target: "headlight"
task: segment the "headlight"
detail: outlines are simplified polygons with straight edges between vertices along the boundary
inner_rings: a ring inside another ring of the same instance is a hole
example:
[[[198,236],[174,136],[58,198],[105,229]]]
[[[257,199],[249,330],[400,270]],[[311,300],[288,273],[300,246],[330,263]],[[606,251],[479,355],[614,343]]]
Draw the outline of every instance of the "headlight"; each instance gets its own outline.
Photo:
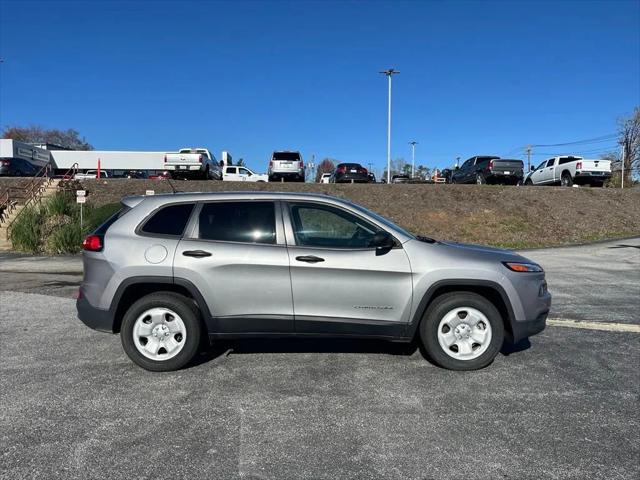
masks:
[[[509,269],[515,272],[525,273],[530,272],[542,272],[544,271],[541,266],[531,263],[509,262],[503,262],[504,265]]]

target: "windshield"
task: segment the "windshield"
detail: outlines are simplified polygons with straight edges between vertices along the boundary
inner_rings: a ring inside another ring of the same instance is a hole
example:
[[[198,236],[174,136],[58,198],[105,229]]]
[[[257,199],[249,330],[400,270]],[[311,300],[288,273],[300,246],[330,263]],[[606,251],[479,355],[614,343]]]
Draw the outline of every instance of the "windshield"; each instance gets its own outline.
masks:
[[[415,235],[414,235],[395,224],[388,219],[360,205],[351,202],[345,201],[349,205],[359,211],[373,218],[382,224],[389,228],[410,238],[415,239]]]

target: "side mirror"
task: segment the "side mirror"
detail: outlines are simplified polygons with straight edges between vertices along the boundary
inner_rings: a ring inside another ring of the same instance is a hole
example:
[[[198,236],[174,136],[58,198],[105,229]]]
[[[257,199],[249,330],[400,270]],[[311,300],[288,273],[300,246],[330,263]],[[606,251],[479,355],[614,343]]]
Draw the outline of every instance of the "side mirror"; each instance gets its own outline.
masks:
[[[456,165],[454,169],[456,171],[457,171],[461,168],[460,167]]]
[[[395,246],[395,242],[392,236],[387,232],[382,230],[375,233],[369,245],[376,248],[376,256],[383,255],[387,253]]]

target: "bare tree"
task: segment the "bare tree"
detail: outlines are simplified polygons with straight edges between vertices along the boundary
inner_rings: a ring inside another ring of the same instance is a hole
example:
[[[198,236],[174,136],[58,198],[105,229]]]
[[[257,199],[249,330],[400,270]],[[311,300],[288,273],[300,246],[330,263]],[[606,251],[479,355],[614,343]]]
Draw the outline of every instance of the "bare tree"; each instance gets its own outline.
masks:
[[[79,132],[73,129],[62,130],[56,129],[45,129],[44,127],[32,125],[28,127],[7,127],[2,131],[1,138],[5,138],[28,143],[47,143],[56,145],[73,150],[93,150],[93,146],[87,142],[85,138],[80,136]]]
[[[335,166],[336,160],[328,158],[324,158],[318,165],[316,171],[316,176],[315,181],[319,182],[321,178],[324,173],[331,173],[335,170]]]
[[[632,173],[637,174],[640,167],[640,107],[636,107],[632,115],[619,119],[618,123],[619,141],[624,148],[624,157],[622,160],[624,166],[625,176],[625,180],[632,179]]]

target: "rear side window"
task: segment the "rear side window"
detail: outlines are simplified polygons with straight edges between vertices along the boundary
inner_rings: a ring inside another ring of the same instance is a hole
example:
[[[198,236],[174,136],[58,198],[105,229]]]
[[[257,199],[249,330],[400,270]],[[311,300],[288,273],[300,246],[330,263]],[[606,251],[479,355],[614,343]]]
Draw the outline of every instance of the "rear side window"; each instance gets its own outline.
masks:
[[[188,221],[194,206],[193,202],[192,203],[176,204],[167,206],[162,208],[158,211],[149,219],[145,223],[141,230],[143,232],[149,234],[176,236],[182,235]]]
[[[204,204],[199,216],[199,239],[209,240],[267,244],[276,244],[275,209],[273,202],[216,202]]]

